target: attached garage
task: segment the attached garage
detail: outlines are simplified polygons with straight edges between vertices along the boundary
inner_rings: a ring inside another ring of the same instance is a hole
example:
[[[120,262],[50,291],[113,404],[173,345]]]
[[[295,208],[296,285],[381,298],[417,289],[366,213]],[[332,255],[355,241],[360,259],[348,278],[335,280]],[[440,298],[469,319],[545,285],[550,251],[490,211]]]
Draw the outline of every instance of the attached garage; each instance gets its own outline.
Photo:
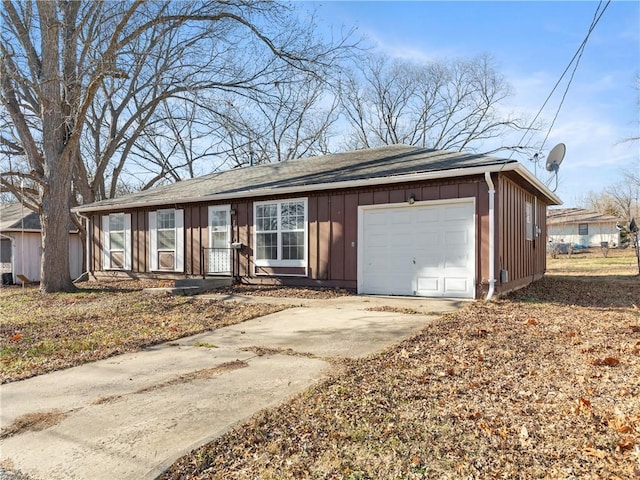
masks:
[[[358,213],[359,231],[358,292],[372,294],[412,295],[434,297],[475,298],[475,198],[370,206],[360,206]]]

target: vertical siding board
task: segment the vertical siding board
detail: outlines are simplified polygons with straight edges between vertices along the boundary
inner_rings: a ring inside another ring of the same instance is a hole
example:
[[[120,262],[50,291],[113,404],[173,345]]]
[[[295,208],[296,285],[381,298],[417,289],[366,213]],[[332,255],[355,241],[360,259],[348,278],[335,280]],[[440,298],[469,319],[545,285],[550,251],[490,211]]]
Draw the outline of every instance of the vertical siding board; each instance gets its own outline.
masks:
[[[546,220],[547,204],[539,200],[538,203],[539,207],[537,220],[540,232],[536,240],[537,251],[539,264],[536,273],[541,274],[546,271],[546,247],[547,229]]]
[[[389,192],[389,202],[392,203],[402,203],[406,202],[408,197],[405,192],[405,191],[404,187],[403,189],[396,189]]]
[[[382,191],[375,191],[373,195],[373,203],[376,204],[385,204],[389,203],[389,194],[388,190],[384,190]]]
[[[202,256],[202,250],[201,248],[205,246],[204,243],[205,239],[208,235],[208,205],[200,205],[194,210],[194,215],[197,220],[197,224],[194,224],[192,244],[191,245],[191,255],[194,275],[200,275],[203,273]]]
[[[146,210],[138,211],[138,241],[137,241],[139,253],[138,261],[139,265],[139,272],[145,272],[149,271],[149,256],[148,223],[148,213]]]
[[[140,211],[134,211],[131,212],[131,237],[132,259],[131,265],[134,272],[140,273],[144,272],[144,262],[143,264],[144,251],[140,252],[140,239],[141,231],[144,227],[144,224],[141,225]]]
[[[459,184],[450,184],[448,185],[444,185],[440,187],[440,199],[450,199],[459,198]]]
[[[476,258],[477,268],[476,270],[478,275],[477,282],[481,284],[489,281],[489,220],[488,187],[485,182],[477,185],[476,209],[477,215],[477,260]],[[494,242],[494,249],[497,244],[498,235],[495,235]],[[494,219],[498,217],[494,210]],[[496,248],[496,260],[499,254]]]
[[[331,237],[329,203],[330,201],[328,196],[318,196],[318,240],[319,244],[318,251],[318,279],[324,280],[329,279],[330,245]]]
[[[102,254],[103,248],[101,238],[101,230],[99,227],[101,220],[101,215],[92,215],[92,227],[91,231],[92,237],[92,243],[94,246],[94,253],[92,261],[93,265],[93,270],[98,271],[102,270]]]
[[[249,202],[240,202],[236,207],[236,220],[238,227],[238,241],[242,243],[243,247],[239,254],[239,263],[238,274],[243,277],[250,276],[250,271],[249,258],[247,253],[249,249],[250,242],[249,231],[249,218],[248,211],[253,205]]]
[[[183,245],[184,251],[183,253],[185,261],[185,274],[189,275],[193,273],[192,242],[193,244],[193,220],[192,218],[194,207],[190,205],[184,206],[184,213],[183,217],[184,221],[184,241]]]
[[[370,191],[366,191],[364,192],[360,192],[358,195],[358,201],[360,206],[371,205],[373,204],[373,193]]]
[[[144,225],[140,225],[140,212],[135,210],[130,212],[131,214],[131,239],[132,257],[131,259],[132,271],[141,273],[144,272],[144,265],[142,261],[142,257],[145,253],[140,251],[140,231],[143,229]]]
[[[344,194],[330,196],[331,234],[330,265],[330,275],[332,280],[344,280],[344,253],[345,249],[344,226],[345,219],[344,212]]]
[[[428,200],[436,200],[440,199],[440,187],[436,185],[434,186],[426,186],[422,188],[421,200],[427,201]],[[407,197],[409,195],[407,192]]]
[[[248,269],[251,276],[252,274],[253,266],[251,263],[254,256],[254,219],[253,217],[254,211],[253,207],[254,203],[248,200],[246,209],[247,215],[247,234],[248,240],[247,259]]]
[[[358,245],[357,241],[358,213],[357,209],[358,205],[358,194],[348,194],[344,196],[344,220],[345,224],[344,229],[344,280],[357,281],[357,251]]]
[[[131,267],[132,271],[136,272],[140,272],[139,263],[139,258],[137,238],[138,236],[138,216],[136,211],[134,211],[130,213],[131,215],[131,234],[130,238],[131,244]]]
[[[308,198],[308,256],[309,278],[318,279],[319,258],[318,239],[319,232],[318,225],[318,201],[317,197],[313,196]]]
[[[459,194],[461,198],[476,197],[477,199],[478,193],[478,183],[474,182],[470,182],[466,183],[459,184]]]

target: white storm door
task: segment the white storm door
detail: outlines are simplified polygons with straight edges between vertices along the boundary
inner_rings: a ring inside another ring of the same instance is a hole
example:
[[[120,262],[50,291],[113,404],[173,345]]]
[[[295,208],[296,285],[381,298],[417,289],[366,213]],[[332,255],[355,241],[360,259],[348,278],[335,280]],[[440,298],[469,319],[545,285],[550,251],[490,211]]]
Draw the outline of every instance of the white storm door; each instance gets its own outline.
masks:
[[[232,269],[231,229],[230,214],[230,205],[223,205],[221,206],[210,206],[208,211],[209,227],[209,245],[207,263],[207,273],[222,275],[232,275]]]

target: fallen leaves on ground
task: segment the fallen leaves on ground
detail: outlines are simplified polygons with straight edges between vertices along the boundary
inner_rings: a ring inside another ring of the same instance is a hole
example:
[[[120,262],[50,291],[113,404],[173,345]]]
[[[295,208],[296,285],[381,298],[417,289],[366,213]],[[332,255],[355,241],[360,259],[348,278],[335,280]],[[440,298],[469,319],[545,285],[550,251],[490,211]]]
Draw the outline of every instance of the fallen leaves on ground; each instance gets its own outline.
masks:
[[[622,282],[611,288],[606,281],[549,277],[500,301],[471,303],[458,312],[445,315],[418,334],[390,350],[370,358],[340,361],[331,377],[283,405],[263,411],[220,438],[177,461],[161,479],[384,479],[536,478],[627,479],[640,478],[640,333],[628,327],[640,324],[640,315],[633,305],[640,303],[638,283]]]
[[[256,296],[273,297],[299,298],[312,299],[329,299],[343,296],[354,295],[349,290],[336,288],[291,287],[275,285],[258,285],[236,284],[232,286],[216,289],[215,293],[235,294]]]
[[[241,304],[233,302],[212,301],[199,298],[163,295],[151,295],[140,290],[150,283],[127,281],[104,284],[84,284],[80,292],[42,295],[37,289],[5,288],[0,289],[0,383],[5,383],[143,348],[152,345],[237,323],[281,310],[286,307],[263,304]]]

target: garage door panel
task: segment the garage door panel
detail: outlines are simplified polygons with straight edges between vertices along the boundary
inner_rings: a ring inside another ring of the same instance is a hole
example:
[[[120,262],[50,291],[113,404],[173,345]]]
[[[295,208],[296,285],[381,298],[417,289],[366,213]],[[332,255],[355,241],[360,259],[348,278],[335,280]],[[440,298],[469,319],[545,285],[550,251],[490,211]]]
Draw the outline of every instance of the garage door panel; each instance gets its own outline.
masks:
[[[467,278],[461,277],[457,278],[453,277],[446,277],[444,280],[445,286],[445,290],[451,293],[457,293],[461,294],[466,292],[469,287],[469,283]]]
[[[388,216],[383,212],[378,212],[372,211],[370,215],[367,215],[366,220],[366,225],[370,226],[379,225],[388,225]]]
[[[473,201],[451,203],[417,204],[391,208],[383,207],[365,208],[360,211],[362,229],[360,243],[361,278],[359,285],[361,293],[462,297],[473,298],[475,291],[475,209]]]
[[[415,222],[417,225],[426,224],[430,224],[436,222],[442,222],[441,214],[436,210],[422,210],[419,215],[415,215]]]
[[[392,214],[389,217],[389,224],[394,225],[407,225],[412,223],[412,217],[411,212],[406,211],[406,209],[394,209],[394,212],[388,212]]]
[[[451,255],[446,257],[444,261],[444,266],[443,264],[444,269],[455,269],[453,268],[466,269],[469,264],[469,256],[464,254],[459,254],[457,255]]]
[[[417,278],[417,284],[416,293],[420,295],[437,295],[440,290],[439,286],[440,282],[439,277],[435,276],[430,277],[428,276],[422,276]]]
[[[464,246],[468,245],[469,241],[469,236],[467,230],[449,230],[444,233],[445,244],[449,245]]]
[[[461,204],[456,206],[447,206],[443,208],[443,212],[444,218],[448,221],[460,221],[467,222],[469,214],[469,210],[465,204]]]

